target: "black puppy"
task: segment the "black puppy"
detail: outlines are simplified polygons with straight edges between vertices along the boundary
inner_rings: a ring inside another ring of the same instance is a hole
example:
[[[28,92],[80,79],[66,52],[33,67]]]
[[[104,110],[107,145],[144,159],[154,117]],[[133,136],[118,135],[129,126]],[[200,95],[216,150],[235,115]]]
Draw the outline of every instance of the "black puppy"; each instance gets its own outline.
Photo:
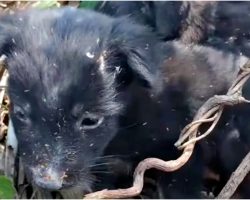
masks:
[[[0,29],[0,52],[7,55],[7,63],[10,75],[9,82],[9,94],[12,104],[11,115],[19,144],[20,155],[24,162],[26,170],[31,180],[37,185],[43,188],[53,190],[65,190],[69,188],[79,188],[80,194],[107,187],[112,188],[128,186],[133,179],[122,181],[117,171],[108,166],[115,178],[103,177],[104,169],[97,167],[105,164],[110,155],[123,159],[130,170],[126,175],[132,176],[134,167],[143,159],[152,156],[168,160],[177,158],[180,153],[174,146],[180,131],[191,119],[195,111],[206,99],[215,94],[225,93],[238,69],[241,64],[246,58],[208,48],[194,47],[186,47],[176,42],[172,42],[165,45],[159,44],[155,36],[146,28],[134,24],[125,18],[115,19],[90,11],[67,8],[47,11],[33,11],[2,17]],[[201,179],[203,171],[203,153],[199,145],[189,163],[173,175],[153,172],[146,175],[159,181],[159,188],[164,188],[164,198],[198,198],[202,185]],[[96,184],[97,179],[101,179],[103,187],[99,188]],[[118,168],[126,167],[118,162]],[[165,62],[161,67],[164,58]]]
[[[167,50],[148,29],[134,24],[125,18],[119,18],[115,19],[90,11],[67,8],[58,10],[42,11],[32,11],[1,17],[0,44],[1,53],[7,55],[7,63],[10,76],[8,90],[12,105],[10,113],[19,143],[19,151],[29,178],[35,185],[48,190],[61,190],[67,197],[67,188],[81,191],[79,195],[97,189],[122,187],[129,186],[132,180],[133,169],[143,159],[152,156],[168,160],[177,158],[180,153],[174,146],[180,131],[190,116],[187,106],[182,104],[181,95],[173,95],[171,86],[162,88],[164,80],[161,75],[160,64],[163,58],[178,50],[172,43]],[[200,197],[202,170],[200,151],[196,151],[187,166],[177,172],[177,176],[186,178],[178,180],[173,193],[170,187],[165,197],[180,198],[191,198]],[[130,180],[124,179],[124,172],[118,172],[117,168],[125,168],[124,162],[130,170],[125,175]],[[160,179],[158,172],[153,171],[146,175],[156,180]],[[112,173],[114,178],[104,176],[106,168],[99,168],[104,165]],[[111,165],[118,160],[111,157],[119,157],[118,163],[113,170]],[[171,176],[167,175],[168,179],[175,180],[175,175]],[[187,180],[191,183],[185,187]]]
[[[166,40],[170,40],[180,38],[182,42],[187,43],[198,43],[203,41],[207,39],[209,35],[213,33],[215,27],[214,16],[217,6],[217,2],[208,2],[202,1],[198,2],[186,1],[173,2],[169,1],[121,1],[117,2],[113,1],[105,1],[98,4],[95,9],[101,12],[108,14],[112,16],[128,16],[138,23],[151,27],[162,39]]]
[[[194,2],[190,1],[178,1],[173,2],[169,1],[140,1],[142,2],[122,1],[117,2],[113,1],[107,1],[98,4],[95,9],[101,12],[114,16],[128,16],[138,23],[151,27],[162,39],[166,41],[178,39],[187,44],[192,43],[207,45],[215,47],[219,49],[225,49],[244,54],[248,56],[250,55],[249,41],[250,37],[249,33],[250,31],[248,24],[250,23],[250,19],[249,15],[250,9],[250,3],[246,1],[239,2],[223,1],[214,2],[204,1],[198,1]]]
[[[220,44],[224,50],[218,50],[214,48],[194,45],[190,46],[185,46],[177,42],[169,42],[166,47],[168,57],[165,60],[162,70],[167,82],[168,91],[173,91],[170,96],[174,96],[182,95],[182,100],[180,105],[186,104],[191,115],[209,98],[216,94],[225,94],[235,78],[240,66],[244,65],[248,58],[244,56],[240,56],[236,53],[230,53],[226,50],[228,45]],[[203,164],[214,171],[219,174],[220,178],[218,185],[214,186],[213,192],[216,197],[236,168],[250,149],[249,124],[249,119],[250,107],[247,103],[230,107],[225,107],[223,114],[216,128],[208,138],[198,143],[201,149]],[[246,178],[239,189],[238,194],[244,198],[249,198],[249,190],[247,190],[250,180]],[[249,80],[243,89],[243,96],[248,99],[250,98]],[[174,53],[169,53],[169,43],[171,44],[171,48],[175,47]],[[164,186],[170,179],[164,180]],[[166,192],[168,190],[162,190]]]
[[[90,192],[95,178],[91,172],[98,162],[106,162],[102,157],[105,148],[117,133],[119,129],[119,119],[130,102],[129,87],[132,83],[147,92],[160,90],[157,69],[159,59],[156,53],[157,43],[154,35],[144,27],[133,24],[125,18],[114,19],[94,12],[69,8],[55,10],[45,11],[30,11],[2,17],[0,24],[0,53],[6,55],[9,74],[9,85],[8,90],[11,101],[11,109],[10,113],[16,133],[19,145],[19,151],[30,180],[38,186],[46,189],[55,190],[77,187],[86,192]]]

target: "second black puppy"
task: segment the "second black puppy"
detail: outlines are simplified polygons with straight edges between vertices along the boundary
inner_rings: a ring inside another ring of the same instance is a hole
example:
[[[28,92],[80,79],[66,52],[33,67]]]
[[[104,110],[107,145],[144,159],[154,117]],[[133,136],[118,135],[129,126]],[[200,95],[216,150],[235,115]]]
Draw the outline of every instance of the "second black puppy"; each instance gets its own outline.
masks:
[[[105,1],[98,4],[95,9],[101,12],[108,14],[112,16],[128,16],[132,19],[138,23],[151,27],[159,36],[165,40],[171,40],[175,39],[180,38],[182,42],[187,43],[198,43],[202,42],[208,38],[213,32],[215,28],[215,13],[217,6],[217,2],[202,1],[198,2],[192,1],[180,1],[176,2],[172,1],[121,1],[118,2],[114,1]]]

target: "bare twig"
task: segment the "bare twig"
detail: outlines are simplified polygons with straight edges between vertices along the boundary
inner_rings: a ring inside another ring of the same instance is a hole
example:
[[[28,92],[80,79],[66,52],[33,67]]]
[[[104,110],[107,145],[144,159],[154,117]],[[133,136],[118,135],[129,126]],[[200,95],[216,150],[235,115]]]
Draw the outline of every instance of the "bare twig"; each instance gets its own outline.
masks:
[[[249,103],[250,101],[246,100],[242,95],[242,89],[245,83],[248,79],[250,76],[250,61],[249,61],[242,67],[241,67],[238,75],[236,79],[228,91],[226,95],[216,95],[208,100],[198,111],[192,123],[191,123],[184,128],[181,133],[181,137],[179,139],[175,144],[179,149],[183,149],[186,146],[192,142],[198,141],[199,140],[209,135],[217,123],[223,111],[225,105],[226,106],[231,106],[242,103]],[[198,137],[192,138],[191,140],[189,136],[196,131],[197,132],[201,124],[205,123],[209,123],[208,122],[212,123],[212,124],[208,130],[202,135]],[[184,142],[189,139],[190,140],[185,143]]]
[[[141,190],[142,192],[143,184],[144,174],[146,170],[154,168],[162,171],[169,172],[174,171],[182,167],[189,159],[192,154],[194,145],[191,145],[185,149],[183,153],[177,160],[167,161],[166,162],[160,159],[154,158],[150,158],[146,159],[139,163],[134,173],[134,179],[133,186],[129,188],[125,189],[111,190],[104,190],[96,192],[89,194],[87,194],[85,198],[94,198],[92,199],[101,198],[126,198],[135,196],[140,194]]]
[[[107,190],[98,191],[93,193],[87,194],[84,198],[125,198],[132,197],[138,195],[142,191],[144,174],[146,170],[154,168],[162,171],[169,172],[177,170],[180,168],[188,161],[192,154],[195,146],[196,141],[203,138],[209,134],[213,129],[217,123],[222,113],[223,109],[225,105],[232,106],[241,103],[248,103],[250,102],[241,96],[243,86],[248,79],[250,75],[250,61],[248,61],[240,70],[236,79],[228,91],[227,95],[216,95],[208,100],[198,111],[195,116],[192,123],[186,126],[181,133],[180,139],[174,144],[181,149],[184,149],[182,155],[178,159],[169,161],[164,161],[160,159],[154,158],[148,158],[140,162],[135,170],[134,175],[134,179],[133,186],[127,189]],[[202,135],[197,138],[198,128],[199,130],[200,125],[208,122],[212,123],[209,129],[205,133],[205,135]],[[182,143],[188,139],[188,141],[184,144]]]
[[[241,163],[235,171],[231,176],[227,183],[224,187],[220,193],[217,197],[217,199],[229,199],[234,193],[240,184],[244,179],[246,176],[250,171],[250,152],[249,152],[242,161]]]
[[[7,86],[8,74],[7,70],[4,69],[4,61],[6,58],[5,54],[4,56],[3,54],[0,58],[0,68],[4,70],[3,73],[3,74],[0,81],[0,87],[1,85],[0,92],[0,108],[1,108],[5,93],[5,89],[7,89],[2,86]]]

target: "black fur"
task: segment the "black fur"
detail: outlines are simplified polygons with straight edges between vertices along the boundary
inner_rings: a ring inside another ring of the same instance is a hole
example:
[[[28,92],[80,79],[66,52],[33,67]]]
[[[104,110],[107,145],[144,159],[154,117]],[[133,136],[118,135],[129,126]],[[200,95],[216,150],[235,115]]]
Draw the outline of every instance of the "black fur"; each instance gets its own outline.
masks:
[[[6,54],[8,69],[10,77],[8,91],[11,101],[11,114],[19,145],[19,151],[29,177],[36,185],[48,189],[56,190],[74,186],[81,188],[86,192],[91,191],[92,182],[96,179],[91,172],[100,170],[97,163],[106,161],[102,158],[104,149],[108,145],[119,129],[118,119],[123,113],[130,101],[129,90],[129,85],[134,84],[148,92],[152,90],[157,93],[160,88],[157,71],[158,59],[156,52],[157,42],[153,34],[144,27],[135,25],[125,18],[114,19],[91,11],[66,8],[46,11],[30,11],[2,17],[0,30],[1,53]],[[99,121],[97,128],[90,128]]]
[[[185,46],[177,42],[170,42],[164,45],[160,44],[155,35],[145,27],[134,24],[125,17],[115,19],[90,11],[67,8],[47,11],[32,11],[1,17],[0,34],[0,45],[1,53],[7,54],[7,64],[10,75],[8,90],[12,105],[11,116],[18,139],[20,155],[24,162],[26,171],[35,184],[46,189],[54,190],[72,188],[79,188],[82,194],[96,189],[124,187],[131,185],[133,170],[138,162],[145,158],[153,156],[167,160],[176,158],[182,153],[174,147],[180,131],[192,118],[194,113],[205,100],[215,94],[224,94],[245,59],[235,54],[197,46]],[[172,174],[165,174],[154,171],[149,172],[145,176],[158,180],[160,189],[165,188],[161,193],[166,198],[199,198],[202,187],[202,178],[206,157],[203,153],[203,145],[198,145],[193,156],[187,166]],[[112,178],[103,175],[107,170],[112,173]],[[224,128],[222,121],[218,131]]]
[[[152,28],[163,40],[167,41],[177,39],[186,44],[193,43],[207,45],[233,52],[237,52],[249,56],[250,54],[249,41],[250,37],[249,33],[250,31],[248,25],[250,21],[249,13],[250,9],[250,3],[245,1],[240,2],[222,1],[218,2],[200,1],[195,2],[189,1],[179,1],[177,2],[165,1],[120,2],[115,2],[112,1],[99,3],[95,9],[101,12],[114,16],[128,16],[136,22]]]
[[[152,28],[162,39],[166,40],[170,40],[180,38],[182,42],[187,43],[197,43],[205,41],[209,35],[213,33],[215,27],[214,16],[216,8],[216,2],[201,2],[183,1],[185,2],[157,1],[127,2],[119,2],[109,1],[99,3],[95,9],[101,12],[108,14],[112,16],[122,16],[126,15],[128,16],[138,23],[143,24]]]
[[[177,42],[169,42],[171,47],[175,46],[175,52],[169,55],[164,64],[163,71],[170,92],[172,90],[171,96],[176,96],[181,95],[181,105],[186,105],[191,115],[192,116],[203,103],[209,98],[216,94],[225,94],[231,85],[233,80],[236,76],[240,66],[244,65],[248,58],[247,57],[221,50],[217,50],[211,47],[193,46],[185,46]],[[223,114],[216,128],[208,138],[198,143],[201,149],[202,154],[201,158],[204,165],[216,172],[220,177],[218,183],[213,190],[215,197],[226,183],[230,176],[245,156],[250,150],[249,123],[249,110],[250,106],[247,104],[242,104],[231,107],[225,107]],[[238,194],[243,198],[249,198],[249,190],[245,189],[249,186],[249,178],[246,178],[239,189]],[[249,100],[249,80],[243,90],[243,96]],[[168,44],[166,49],[169,49]]]
[[[19,144],[19,151],[29,178],[36,185],[48,190],[60,190],[67,195],[67,188],[77,188],[81,194],[99,189],[123,187],[130,185],[134,168],[142,159],[152,156],[168,160],[177,158],[180,153],[174,146],[180,131],[187,121],[186,117],[190,117],[187,105],[179,106],[179,97],[172,96],[171,87],[162,88],[164,80],[161,75],[160,64],[163,58],[160,52],[169,53],[176,50],[173,45],[165,52],[165,47],[158,43],[157,37],[146,28],[134,24],[124,17],[115,19],[90,11],[67,8],[47,11],[32,11],[1,17],[0,37],[1,41],[1,53],[7,54],[7,63],[10,76],[8,90],[11,101],[11,116]],[[166,192],[166,197],[199,197],[201,184],[202,168],[199,157],[201,151],[197,151],[188,165],[172,176],[167,175],[162,184],[176,176],[181,177],[185,175],[185,179],[178,180],[178,186],[186,184],[187,180],[191,182],[189,189],[171,192]],[[147,176],[156,180],[164,174],[152,170]],[[111,178],[105,176],[106,171],[112,174]],[[93,129],[93,124],[104,118]],[[122,168],[129,170],[118,170]]]
[[[250,22],[250,18],[249,14],[250,10],[250,3],[246,1],[237,2],[229,1],[221,1],[223,2],[218,2],[215,14],[214,27],[215,25],[214,33],[209,36],[208,40],[204,44],[219,48],[219,49],[224,48],[233,50],[245,55],[249,57],[250,55],[249,41],[250,37],[250,30],[248,25]],[[221,45],[223,41],[224,45]]]
[[[121,3],[115,2],[108,2],[97,9],[114,16],[128,15],[139,23],[152,27],[155,32],[165,40],[179,39],[185,43],[199,43],[213,48],[188,47],[186,51],[185,45],[174,50],[172,44],[167,47],[167,54],[172,51],[175,52],[169,55],[170,59],[167,64],[165,76],[175,85],[170,84],[168,91],[173,91],[169,96],[179,105],[183,106],[182,102],[178,102],[178,97],[181,99],[188,99],[185,103],[191,113],[194,113],[201,104],[208,98],[215,94],[225,94],[240,65],[239,58],[243,54],[249,57],[249,28],[248,24],[250,20],[249,14],[250,2],[142,2],[138,3],[132,2]],[[217,194],[245,155],[249,150],[250,142],[248,120],[249,110],[249,106],[242,105],[226,111],[217,131],[216,137],[211,139],[208,143],[215,144],[216,154],[209,156],[208,160],[213,157],[213,164],[211,165],[218,165],[216,171],[220,173],[221,179],[221,185],[218,189]],[[240,190],[241,196],[245,198],[249,198],[249,194],[246,189],[248,182],[246,180]],[[244,91],[245,96],[249,97],[249,82]],[[240,134],[237,138],[228,136],[235,131]],[[231,147],[239,145],[237,152]],[[169,75],[173,73],[173,78]],[[212,161],[208,161],[210,166]],[[230,130],[228,127],[230,123]]]

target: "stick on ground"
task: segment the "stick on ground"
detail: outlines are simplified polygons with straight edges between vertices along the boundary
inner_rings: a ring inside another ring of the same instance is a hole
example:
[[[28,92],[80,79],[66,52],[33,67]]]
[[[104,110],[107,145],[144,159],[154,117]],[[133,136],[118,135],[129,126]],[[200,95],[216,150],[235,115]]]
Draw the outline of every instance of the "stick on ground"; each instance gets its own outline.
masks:
[[[244,179],[246,176],[250,171],[250,152],[249,152],[242,161],[241,163],[235,171],[231,176],[227,183],[224,187],[220,193],[217,197],[217,199],[228,199],[233,195],[240,184]]]

